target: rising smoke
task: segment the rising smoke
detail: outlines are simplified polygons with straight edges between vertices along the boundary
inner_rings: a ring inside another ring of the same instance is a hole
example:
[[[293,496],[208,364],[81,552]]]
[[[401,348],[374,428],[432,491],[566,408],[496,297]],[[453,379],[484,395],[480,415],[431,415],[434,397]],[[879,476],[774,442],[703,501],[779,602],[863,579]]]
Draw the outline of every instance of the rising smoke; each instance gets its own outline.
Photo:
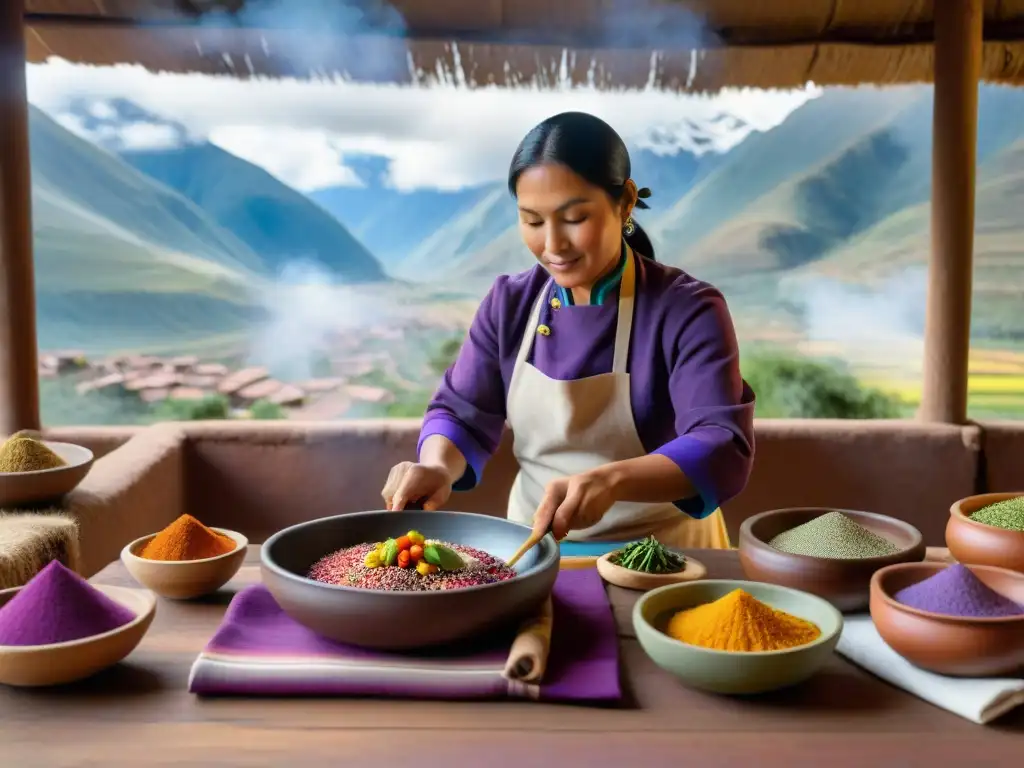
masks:
[[[863,341],[906,337],[923,338],[927,275],[927,268],[916,266],[907,268],[884,279],[877,287],[862,288],[825,278],[808,279],[802,283],[802,303],[804,307],[807,334],[811,339]]]

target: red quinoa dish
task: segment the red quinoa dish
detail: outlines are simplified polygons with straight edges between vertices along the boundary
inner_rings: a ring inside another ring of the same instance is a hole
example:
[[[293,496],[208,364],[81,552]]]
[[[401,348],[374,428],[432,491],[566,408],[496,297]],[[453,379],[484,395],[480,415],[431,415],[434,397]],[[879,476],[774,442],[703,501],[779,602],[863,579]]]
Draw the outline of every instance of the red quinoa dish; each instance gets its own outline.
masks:
[[[309,571],[308,578],[327,584],[383,591],[432,591],[458,589],[504,581],[515,576],[516,572],[503,561],[485,552],[466,546],[426,539],[415,530],[404,535],[381,542],[360,544],[339,550],[317,561]]]

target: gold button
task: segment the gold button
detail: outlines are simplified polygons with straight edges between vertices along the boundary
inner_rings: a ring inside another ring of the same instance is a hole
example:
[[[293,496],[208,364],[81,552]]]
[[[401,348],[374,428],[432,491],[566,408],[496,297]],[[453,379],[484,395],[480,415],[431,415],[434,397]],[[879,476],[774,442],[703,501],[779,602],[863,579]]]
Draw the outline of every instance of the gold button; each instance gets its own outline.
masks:
[[[552,330],[546,325],[539,325],[536,332],[543,336],[550,336]]]
[[[559,309],[562,305],[561,301],[557,298],[552,298],[550,302],[550,306],[554,309]]]

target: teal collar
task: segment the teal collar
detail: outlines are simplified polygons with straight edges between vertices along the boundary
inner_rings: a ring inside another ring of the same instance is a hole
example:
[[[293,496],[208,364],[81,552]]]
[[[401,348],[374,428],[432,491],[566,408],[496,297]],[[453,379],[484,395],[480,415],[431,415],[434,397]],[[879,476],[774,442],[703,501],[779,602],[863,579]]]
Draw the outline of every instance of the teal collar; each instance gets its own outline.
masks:
[[[603,304],[608,296],[619,284],[625,267],[628,251],[624,245],[621,257],[617,266],[613,271],[605,275],[596,282],[591,291],[590,306],[598,306]],[[557,285],[557,294],[563,306],[573,306],[574,302],[571,291]]]

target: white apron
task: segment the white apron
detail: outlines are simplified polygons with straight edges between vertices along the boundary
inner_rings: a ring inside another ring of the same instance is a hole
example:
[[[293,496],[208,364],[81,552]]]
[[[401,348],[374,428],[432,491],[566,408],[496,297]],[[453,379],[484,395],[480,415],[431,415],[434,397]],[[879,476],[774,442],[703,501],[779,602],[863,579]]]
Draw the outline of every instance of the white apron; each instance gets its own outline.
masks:
[[[647,455],[633,420],[627,363],[633,318],[636,278],[635,258],[629,250],[620,285],[612,372],[564,382],[550,378],[526,361],[538,333],[540,312],[550,293],[546,284],[533,307],[514,366],[507,399],[507,420],[514,433],[514,452],[520,468],[509,497],[508,518],[530,526],[549,481],[591,470],[601,465]],[[671,503],[652,504],[625,502],[615,504],[595,526],[569,532],[568,540],[629,540],[653,534],[665,545],[679,547],[729,548],[729,538],[720,509],[700,521],[683,513]]]

